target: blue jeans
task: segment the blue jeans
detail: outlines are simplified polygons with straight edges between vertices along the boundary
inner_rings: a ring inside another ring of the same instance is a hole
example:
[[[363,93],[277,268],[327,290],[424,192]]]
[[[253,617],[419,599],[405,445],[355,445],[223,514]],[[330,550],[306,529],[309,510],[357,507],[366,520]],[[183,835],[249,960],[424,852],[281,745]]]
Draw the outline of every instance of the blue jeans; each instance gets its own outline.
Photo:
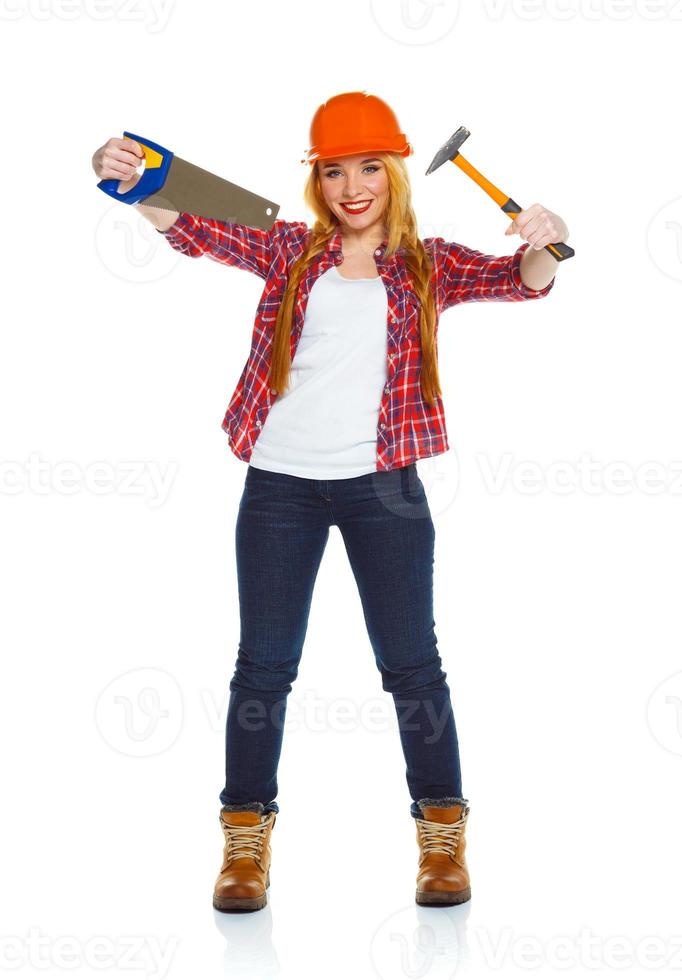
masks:
[[[231,680],[226,729],[226,782],[220,797],[222,805],[262,804],[266,812],[280,809],[275,801],[287,697],[297,674],[305,638],[314,585],[332,524],[339,528],[360,595],[365,623],[384,691],[393,696],[414,817],[420,815],[420,801],[444,806],[463,799],[458,744],[450,693],[437,648],[433,610],[433,574],[435,531],[423,485],[414,463],[391,471],[376,471],[359,477],[324,480],[303,478],[248,466],[237,519],[235,536],[240,612],[240,638],[235,669]]]

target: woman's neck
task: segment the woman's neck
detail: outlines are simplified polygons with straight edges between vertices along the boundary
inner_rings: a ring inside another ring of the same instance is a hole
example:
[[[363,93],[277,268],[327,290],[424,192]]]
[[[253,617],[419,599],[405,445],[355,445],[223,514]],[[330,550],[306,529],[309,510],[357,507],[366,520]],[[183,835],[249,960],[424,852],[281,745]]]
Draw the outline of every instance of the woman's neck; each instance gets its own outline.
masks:
[[[342,225],[341,230],[344,254],[349,255],[360,253],[368,254],[372,254],[376,248],[380,245],[386,236],[385,229],[380,225],[375,224],[359,232],[351,230]]]

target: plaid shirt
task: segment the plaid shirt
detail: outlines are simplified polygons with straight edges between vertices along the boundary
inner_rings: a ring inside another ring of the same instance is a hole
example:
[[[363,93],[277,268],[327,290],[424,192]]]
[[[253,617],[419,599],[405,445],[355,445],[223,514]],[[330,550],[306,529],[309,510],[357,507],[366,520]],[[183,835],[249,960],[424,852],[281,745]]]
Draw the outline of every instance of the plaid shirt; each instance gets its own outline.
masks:
[[[202,256],[255,273],[264,280],[265,286],[256,313],[250,353],[222,421],[233,453],[247,463],[277,393],[268,384],[268,369],[277,312],[282,299],[291,266],[304,251],[307,223],[276,220],[269,232],[237,223],[201,218],[182,211],[174,225],[163,233],[173,248],[191,257]],[[421,355],[419,319],[420,306],[400,250],[385,261],[386,238],[373,256],[388,297],[387,331],[388,351],[387,376],[377,420],[376,471],[404,467],[420,458],[441,454],[449,449],[442,398],[431,405],[422,399],[419,382]],[[519,268],[522,254],[530,245],[524,242],[514,254],[498,257],[485,254],[439,237],[429,237],[422,241],[433,262],[432,287],[435,293],[437,317],[450,306],[469,301],[519,301],[547,296],[555,280],[539,291],[523,284]],[[324,251],[314,258],[301,281],[296,300],[290,350],[292,361],[300,338],[309,294],[318,277],[343,261],[341,231],[337,228]]]

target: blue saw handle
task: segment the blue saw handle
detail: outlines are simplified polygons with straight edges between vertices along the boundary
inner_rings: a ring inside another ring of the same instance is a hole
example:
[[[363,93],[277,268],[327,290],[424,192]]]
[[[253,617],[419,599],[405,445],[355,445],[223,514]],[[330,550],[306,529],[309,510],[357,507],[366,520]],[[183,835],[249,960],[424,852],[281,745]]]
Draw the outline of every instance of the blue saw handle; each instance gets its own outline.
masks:
[[[173,156],[172,152],[163,147],[148,140],[124,131],[123,135],[137,142],[142,148],[145,158],[145,169],[136,185],[124,193],[118,193],[119,180],[115,179],[102,180],[97,185],[101,190],[117,200],[129,204],[135,204],[160,190],[164,185]]]

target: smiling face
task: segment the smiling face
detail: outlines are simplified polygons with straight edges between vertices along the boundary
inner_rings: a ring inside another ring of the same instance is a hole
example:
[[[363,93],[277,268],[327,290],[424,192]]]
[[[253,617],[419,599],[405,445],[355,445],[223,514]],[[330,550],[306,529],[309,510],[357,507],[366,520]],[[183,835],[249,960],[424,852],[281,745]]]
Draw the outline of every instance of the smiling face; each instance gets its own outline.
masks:
[[[364,231],[375,225],[379,228],[383,227],[383,215],[389,200],[389,187],[387,171],[381,159],[370,152],[317,161],[321,191],[328,206],[342,224],[357,232]]]

